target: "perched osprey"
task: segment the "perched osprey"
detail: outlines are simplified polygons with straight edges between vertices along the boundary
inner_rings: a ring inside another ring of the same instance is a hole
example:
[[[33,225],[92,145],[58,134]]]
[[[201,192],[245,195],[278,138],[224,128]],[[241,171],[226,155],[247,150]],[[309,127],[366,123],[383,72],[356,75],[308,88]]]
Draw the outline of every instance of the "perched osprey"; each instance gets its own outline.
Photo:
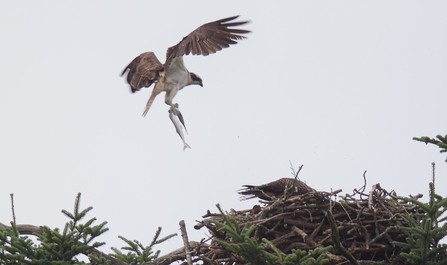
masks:
[[[275,198],[283,196],[286,191],[292,195],[299,195],[307,193],[314,190],[303,182],[294,178],[282,178],[275,181],[265,184],[257,186],[251,185],[243,185],[243,188],[238,193],[244,196],[240,197],[244,200],[251,199],[257,197],[263,200],[270,201]]]
[[[166,60],[164,64],[159,61],[153,52],[145,52],[136,57],[124,70],[122,74],[123,76],[128,70],[127,79],[133,93],[140,90],[143,87],[149,87],[155,83],[152,93],[146,105],[143,115],[145,117],[156,96],[163,91],[166,91],[165,99],[165,103],[171,106],[172,111],[178,112],[178,108],[174,107],[173,99],[178,91],[189,85],[198,85],[203,86],[202,80],[198,75],[188,71],[183,62],[183,56],[190,54],[207,56],[230,46],[237,43],[237,41],[246,37],[239,34],[249,33],[251,31],[232,28],[233,27],[245,24],[249,21],[229,22],[234,20],[239,16],[233,16],[205,24],[199,27],[186,36],[177,44],[167,49],[166,56]]]

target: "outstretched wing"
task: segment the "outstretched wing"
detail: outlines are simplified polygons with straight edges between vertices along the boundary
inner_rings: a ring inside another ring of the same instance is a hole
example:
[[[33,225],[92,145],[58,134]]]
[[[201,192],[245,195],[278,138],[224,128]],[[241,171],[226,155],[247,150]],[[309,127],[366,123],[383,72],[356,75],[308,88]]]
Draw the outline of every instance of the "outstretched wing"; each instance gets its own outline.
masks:
[[[132,93],[139,91],[143,87],[149,87],[159,78],[159,74],[164,68],[163,64],[159,61],[153,52],[145,52],[136,57],[124,70],[121,75],[124,75],[128,69],[127,82],[130,84]]]
[[[207,56],[228,47],[233,44],[237,44],[237,40],[247,38],[239,34],[245,34],[251,31],[246,30],[231,28],[248,23],[248,21],[245,21],[226,23],[240,17],[238,16],[233,16],[205,24],[199,27],[186,36],[176,45],[168,48],[166,56],[166,62],[168,62],[174,58],[192,53],[194,55],[202,55]]]

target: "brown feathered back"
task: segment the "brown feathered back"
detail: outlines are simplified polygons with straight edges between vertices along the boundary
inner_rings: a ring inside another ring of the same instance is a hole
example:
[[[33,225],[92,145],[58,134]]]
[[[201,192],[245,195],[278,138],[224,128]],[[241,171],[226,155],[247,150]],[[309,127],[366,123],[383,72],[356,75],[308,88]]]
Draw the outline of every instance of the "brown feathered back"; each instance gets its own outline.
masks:
[[[303,182],[294,178],[282,178],[275,181],[265,184],[257,186],[251,185],[243,185],[243,188],[238,193],[244,196],[240,198],[244,200],[251,199],[257,197],[263,200],[269,201],[275,198],[278,198],[284,195],[284,193],[287,189],[289,195],[301,195],[314,190]]]
[[[127,82],[130,84],[132,93],[139,91],[143,87],[150,87],[159,77],[160,71],[164,71],[164,66],[157,58],[153,52],[145,52],[136,57],[124,70],[121,75],[124,75],[128,69]]]

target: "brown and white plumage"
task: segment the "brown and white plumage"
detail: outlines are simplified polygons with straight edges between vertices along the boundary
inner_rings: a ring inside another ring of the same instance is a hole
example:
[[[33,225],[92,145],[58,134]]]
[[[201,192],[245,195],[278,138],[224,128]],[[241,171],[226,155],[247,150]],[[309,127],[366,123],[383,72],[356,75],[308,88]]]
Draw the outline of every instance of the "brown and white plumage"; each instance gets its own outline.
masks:
[[[145,52],[136,57],[124,70],[122,73],[123,76],[128,69],[127,82],[130,84],[132,93],[139,91],[143,87],[149,87],[159,78],[159,74],[164,68],[163,64],[160,62],[153,52]]]
[[[289,195],[299,195],[307,193],[314,190],[303,182],[294,178],[282,178],[275,181],[269,182],[269,183],[257,186],[253,185],[243,185],[243,188],[237,193],[244,195],[240,198],[244,200],[251,199],[257,197],[263,200],[270,201],[275,198],[282,197],[287,190]]]
[[[186,86],[194,84],[203,86],[201,78],[197,75],[188,71],[183,62],[183,56],[190,54],[207,56],[237,43],[237,41],[246,37],[239,34],[245,34],[251,32],[246,30],[232,28],[249,22],[248,21],[232,22],[228,22],[234,20],[239,16],[234,16],[204,24],[196,29],[186,36],[177,44],[167,49],[166,56],[166,60],[164,64],[159,61],[153,52],[145,52],[136,57],[124,70],[122,76],[128,71],[127,80],[133,93],[140,90],[143,87],[149,87],[155,82],[155,86],[147,103],[143,116],[145,116],[150,108],[156,96],[165,90],[165,103],[169,105],[174,109],[172,101],[178,91],[182,89]]]

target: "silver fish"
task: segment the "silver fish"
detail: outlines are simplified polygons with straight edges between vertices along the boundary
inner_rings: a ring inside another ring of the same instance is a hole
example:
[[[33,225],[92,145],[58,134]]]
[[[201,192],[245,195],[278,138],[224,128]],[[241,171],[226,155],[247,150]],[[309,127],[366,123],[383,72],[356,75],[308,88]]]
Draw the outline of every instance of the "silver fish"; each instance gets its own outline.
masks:
[[[184,128],[186,132],[187,133],[188,133],[187,128],[186,128],[183,116],[179,109],[179,104],[177,103],[175,103],[174,106],[175,107],[170,109],[175,111],[174,115],[175,114],[178,117]]]
[[[183,129],[179,121],[179,119],[176,113],[176,110],[175,110],[171,108],[171,109],[168,110],[169,114],[169,118],[170,118],[175,127],[176,131],[182,140],[184,144],[183,152],[186,148],[192,148],[185,142],[184,138]]]

